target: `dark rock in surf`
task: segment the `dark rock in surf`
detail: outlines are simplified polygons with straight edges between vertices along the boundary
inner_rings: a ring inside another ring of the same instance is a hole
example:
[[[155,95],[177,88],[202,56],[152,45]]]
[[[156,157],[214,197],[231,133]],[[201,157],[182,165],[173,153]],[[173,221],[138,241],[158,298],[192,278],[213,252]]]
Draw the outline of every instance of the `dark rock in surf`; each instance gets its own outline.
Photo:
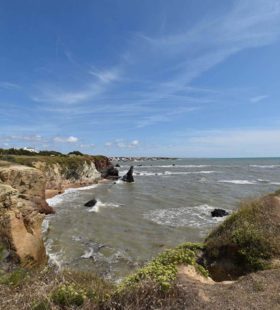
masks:
[[[119,179],[119,173],[118,169],[111,165],[112,166],[110,166],[104,170],[103,169],[102,176],[102,177],[106,179],[117,180]]]
[[[127,173],[128,174],[126,174],[122,177],[122,181],[132,183],[130,182],[134,182],[133,171],[133,166],[131,166]]]
[[[228,215],[230,214],[226,211],[222,209],[215,209],[212,211],[211,212],[212,217],[223,217]]]
[[[120,168],[120,165],[118,163],[114,166]]]
[[[94,205],[98,202],[97,201],[95,198],[91,200],[84,204],[85,207],[91,207],[96,206]]]

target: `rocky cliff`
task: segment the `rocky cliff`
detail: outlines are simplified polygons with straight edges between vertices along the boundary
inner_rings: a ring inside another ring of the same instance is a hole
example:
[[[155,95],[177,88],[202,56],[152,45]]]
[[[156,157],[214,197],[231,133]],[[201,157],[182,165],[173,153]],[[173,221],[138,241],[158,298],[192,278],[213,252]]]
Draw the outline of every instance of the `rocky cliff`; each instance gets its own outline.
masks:
[[[46,184],[45,188],[53,190],[62,190],[65,188],[72,186],[83,186],[91,184],[98,181],[101,177],[101,173],[97,170],[93,161],[88,161],[79,162],[73,161],[62,164],[58,162],[56,163],[49,163],[44,161],[40,161],[34,162],[34,167],[42,171],[45,176],[46,180]]]
[[[31,266],[42,263],[46,261],[46,255],[41,233],[41,225],[45,214],[54,213],[54,211],[46,202],[45,197],[46,189],[60,191],[67,187],[88,185],[96,182],[101,178],[101,174],[96,168],[97,165],[100,170],[105,169],[109,163],[107,157],[73,157],[27,157],[15,156],[9,158],[11,162],[0,161],[0,250],[4,247],[5,257],[6,261],[19,262],[24,266]]]
[[[28,167],[11,165],[13,166],[4,165],[0,169],[0,240],[1,246],[5,248],[6,256],[7,261],[19,262],[24,266],[31,266],[45,262],[46,258],[45,250],[41,234],[41,225],[44,217],[43,213],[48,207],[44,199],[45,195],[44,189],[45,181],[43,174],[36,169]]]

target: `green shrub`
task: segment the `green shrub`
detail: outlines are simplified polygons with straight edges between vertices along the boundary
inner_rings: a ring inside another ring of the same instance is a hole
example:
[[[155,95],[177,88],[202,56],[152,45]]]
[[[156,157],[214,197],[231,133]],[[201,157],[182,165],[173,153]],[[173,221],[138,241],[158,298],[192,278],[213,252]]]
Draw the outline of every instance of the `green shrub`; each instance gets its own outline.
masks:
[[[50,310],[51,308],[49,301],[46,299],[44,300],[42,300],[34,303],[31,307],[32,310]]]
[[[56,304],[62,306],[80,306],[83,304],[86,297],[86,291],[80,288],[73,284],[66,284],[68,283],[61,285],[54,290],[51,295],[51,300]]]
[[[250,272],[269,268],[271,259],[280,255],[280,236],[279,238],[280,228],[279,221],[276,215],[279,214],[280,208],[278,200],[273,195],[269,195],[256,200],[246,201],[242,202],[240,208],[225,220],[220,226],[210,233],[205,242],[205,247],[206,257],[210,266],[213,262],[218,265],[220,261],[228,260],[235,270],[241,275]]]
[[[185,243],[173,249],[168,250],[158,255],[158,256],[145,266],[126,278],[124,280],[119,287],[118,290],[120,292],[135,285],[144,280],[151,280],[159,285],[162,290],[168,290],[172,286],[172,282],[176,279],[177,271],[177,265],[181,264],[194,266],[199,273],[206,277],[208,276],[208,271],[196,262],[198,255],[198,251],[202,250],[204,247],[200,244]]]
[[[4,274],[0,279],[0,284],[3,284],[16,287],[20,285],[25,279],[28,273],[27,272],[27,271],[21,268],[18,268],[10,273]]]

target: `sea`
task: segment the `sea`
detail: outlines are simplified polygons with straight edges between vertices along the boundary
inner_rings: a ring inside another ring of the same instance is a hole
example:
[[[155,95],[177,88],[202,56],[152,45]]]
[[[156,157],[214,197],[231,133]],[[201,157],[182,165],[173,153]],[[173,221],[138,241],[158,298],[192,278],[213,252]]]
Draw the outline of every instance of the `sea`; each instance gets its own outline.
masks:
[[[266,158],[250,159],[192,159],[148,160],[128,162],[119,162],[120,176],[124,175],[132,164],[134,168],[135,183],[127,183],[120,181],[94,185],[77,189],[68,189],[62,194],[49,199],[48,203],[55,208],[56,214],[47,216],[43,223],[44,240],[48,255],[50,264],[54,264],[61,268],[70,268],[76,270],[93,272],[104,278],[117,282],[138,267],[143,265],[160,252],[184,242],[200,242],[208,235],[211,230],[222,222],[226,218],[211,218],[211,211],[217,208],[222,208],[231,213],[238,208],[240,201],[257,197],[270,192],[280,189],[280,158]],[[83,205],[93,198],[97,200],[96,206],[88,208]]]

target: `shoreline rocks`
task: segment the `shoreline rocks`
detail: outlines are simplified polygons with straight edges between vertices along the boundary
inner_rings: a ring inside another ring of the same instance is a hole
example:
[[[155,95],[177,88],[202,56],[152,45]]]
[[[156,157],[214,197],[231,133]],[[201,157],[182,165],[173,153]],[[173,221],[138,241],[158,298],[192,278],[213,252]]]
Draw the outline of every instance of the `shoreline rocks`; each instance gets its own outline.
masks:
[[[130,183],[134,182],[133,172],[133,168],[135,167],[131,166],[127,173],[122,177],[122,181]]]
[[[222,209],[213,209],[215,210],[211,211],[211,216],[214,217],[223,217],[229,215],[229,214],[226,210]]]
[[[112,165],[110,165],[110,166],[106,168],[106,169],[102,171],[102,175],[101,173],[102,178],[113,180],[118,180],[119,178],[119,172],[117,168],[116,168]]]
[[[91,207],[95,206],[95,205],[97,202],[98,201],[94,198],[88,201],[88,202],[83,205],[86,207]]]

